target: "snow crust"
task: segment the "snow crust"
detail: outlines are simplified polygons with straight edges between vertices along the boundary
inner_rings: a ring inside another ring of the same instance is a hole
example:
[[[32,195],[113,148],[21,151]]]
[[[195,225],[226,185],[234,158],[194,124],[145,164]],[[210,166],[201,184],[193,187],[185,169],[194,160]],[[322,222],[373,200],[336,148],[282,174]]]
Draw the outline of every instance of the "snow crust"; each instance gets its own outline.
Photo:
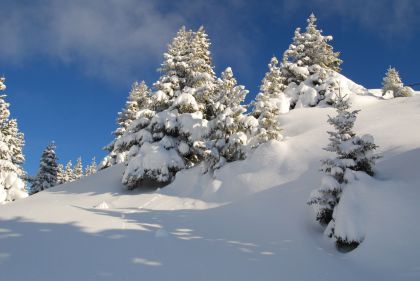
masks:
[[[125,167],[119,164],[77,181],[52,188],[25,199],[0,206],[0,261],[1,279],[11,281],[20,280],[232,280],[420,280],[420,225],[416,223],[420,208],[420,172],[420,134],[416,134],[420,120],[420,95],[385,100],[367,92],[362,95],[352,95],[353,108],[361,110],[354,130],[362,135],[368,133],[373,135],[384,157],[378,161],[376,178],[354,175],[353,181],[346,186],[336,215],[342,217],[335,231],[346,233],[353,239],[364,240],[356,250],[345,254],[337,251],[331,239],[327,238],[315,220],[312,209],[305,204],[311,191],[320,185],[319,160],[331,155],[322,149],[328,142],[327,130],[331,129],[326,121],[328,115],[334,115],[334,108],[320,107],[296,109],[280,116],[286,138],[282,142],[272,141],[251,152],[246,160],[229,163],[212,175],[202,173],[201,167],[180,171],[173,182],[162,189],[145,184],[143,188],[125,192],[120,181]],[[142,149],[158,154],[165,147],[153,147],[146,143]],[[153,167],[159,163],[139,157],[144,167]],[[346,87],[355,91],[366,91],[349,81]],[[177,163],[178,159],[160,159]]]

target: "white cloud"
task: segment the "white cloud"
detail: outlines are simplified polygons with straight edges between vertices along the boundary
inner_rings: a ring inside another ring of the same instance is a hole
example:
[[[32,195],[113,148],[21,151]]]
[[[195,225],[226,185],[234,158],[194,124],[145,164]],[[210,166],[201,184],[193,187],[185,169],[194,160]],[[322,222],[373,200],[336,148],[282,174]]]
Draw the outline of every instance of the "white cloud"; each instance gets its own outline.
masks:
[[[0,36],[2,43],[0,50],[0,60],[18,63],[37,56],[45,56],[67,62],[81,64],[86,71],[93,74],[109,76],[127,74],[140,65],[160,60],[166,45],[184,20],[178,14],[160,11],[153,0],[136,1],[132,0],[86,1],[81,0],[65,1],[57,1],[49,0],[28,2],[24,4],[13,1],[2,4],[2,15],[0,19]]]
[[[317,15],[340,17],[342,21],[347,24],[352,24],[357,23],[369,30],[376,33],[380,37],[390,40],[400,39],[405,37],[406,39],[415,36],[420,27],[418,15],[420,11],[420,1],[416,0],[354,0],[350,1],[344,0],[307,0],[303,1],[293,0],[284,0],[283,5],[283,16],[290,17],[300,9],[305,8],[312,8]]]
[[[180,0],[176,1],[156,0],[74,0],[70,1],[48,0],[36,0],[23,2],[10,0],[1,0],[0,37],[3,43],[0,49],[0,62],[15,63],[24,63],[35,58],[48,59],[76,65],[87,73],[109,79],[125,80],[138,77],[144,71],[153,72],[159,65],[167,45],[182,24],[194,29],[203,24],[210,33],[210,38],[214,43],[212,50],[219,65],[232,64],[236,65],[246,72],[249,68],[247,59],[255,49],[242,29],[247,20],[247,16],[239,13],[234,19],[230,17],[230,11],[245,8],[245,0],[221,1],[200,1]]]

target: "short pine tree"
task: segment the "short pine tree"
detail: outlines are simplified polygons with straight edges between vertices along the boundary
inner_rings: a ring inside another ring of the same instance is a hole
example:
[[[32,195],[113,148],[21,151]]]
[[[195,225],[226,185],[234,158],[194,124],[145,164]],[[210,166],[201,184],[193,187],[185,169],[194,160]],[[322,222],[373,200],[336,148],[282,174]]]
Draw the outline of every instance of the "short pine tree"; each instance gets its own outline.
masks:
[[[125,162],[127,159],[127,153],[133,145],[138,144],[137,138],[131,134],[133,130],[137,130],[138,123],[134,124],[132,123],[144,115],[144,110],[148,110],[151,106],[151,101],[150,96],[151,92],[144,81],[140,83],[135,82],[132,87],[124,109],[118,115],[117,123],[119,127],[113,133],[115,137],[112,143],[104,148],[109,151],[109,153],[100,164],[100,170],[116,164]]]
[[[66,178],[65,174],[64,165],[60,163],[59,165],[58,163],[57,170],[57,184],[62,184],[66,182],[65,179]]]
[[[284,78],[282,76],[277,58],[273,57],[268,65],[269,69],[262,81],[260,89],[261,92],[258,94],[254,103],[253,102],[254,108],[251,114],[258,119],[259,125],[259,129],[255,139],[255,143],[256,145],[272,140],[282,140],[281,129],[282,131],[279,121],[279,117],[281,113],[282,107],[284,107],[288,110],[290,104],[288,98],[284,95],[283,91],[285,87],[284,82]]]
[[[255,129],[255,122],[249,122],[249,119],[255,119],[246,115],[247,108],[243,103],[248,92],[244,86],[238,85],[231,68],[229,66],[222,74],[216,85],[215,101],[209,109],[214,117],[211,122],[212,132],[209,138],[206,160],[206,168],[213,170],[222,167],[224,163],[244,159],[245,157],[245,147],[248,143],[249,137]]]
[[[71,182],[75,180],[76,179],[74,173],[72,166],[72,162],[73,161],[69,160],[66,165],[65,168],[64,172],[63,183]]]
[[[58,168],[57,159],[55,151],[56,146],[53,141],[52,143],[48,145],[46,149],[43,151],[40,162],[39,170],[32,184],[31,189],[31,194],[34,194],[38,192],[49,188],[57,185],[58,181],[58,172],[59,172]]]
[[[336,154],[336,158],[329,158],[322,161],[322,171],[324,175],[322,179],[321,187],[313,191],[308,204],[313,206],[316,213],[316,219],[323,225],[334,223],[333,216],[334,209],[339,203],[343,187],[351,179],[354,172],[363,172],[371,176],[374,172],[373,167],[379,156],[372,152],[377,148],[371,135],[365,135],[359,138],[353,131],[353,127],[359,110],[350,111],[350,106],[349,101],[339,93],[335,106],[337,112],[337,116],[328,118],[328,121],[336,130],[328,133],[330,142],[325,150]],[[334,236],[334,227],[330,227],[330,236]],[[337,241],[340,238],[336,237]]]
[[[77,160],[76,164],[73,171],[74,176],[74,180],[77,180],[83,177],[83,166],[81,157],[80,156]]]
[[[398,71],[394,68],[389,67],[384,78],[383,77],[382,88],[382,92],[384,96],[388,91],[392,93],[394,97],[405,97],[412,96],[413,92],[413,90],[409,87],[405,87],[399,75]]]
[[[93,174],[97,172],[97,166],[95,157],[93,157],[91,164],[87,165],[86,169],[85,170],[85,175],[88,176]]]

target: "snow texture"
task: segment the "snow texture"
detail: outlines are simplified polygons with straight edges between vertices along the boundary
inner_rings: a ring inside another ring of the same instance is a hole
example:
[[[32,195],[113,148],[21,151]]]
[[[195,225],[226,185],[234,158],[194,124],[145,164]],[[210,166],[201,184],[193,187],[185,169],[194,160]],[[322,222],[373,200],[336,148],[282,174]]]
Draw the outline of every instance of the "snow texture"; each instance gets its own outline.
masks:
[[[372,95],[354,95],[352,99],[353,107],[361,110],[355,125],[355,132],[372,134],[384,157],[378,160],[376,178],[362,178],[347,185],[342,194],[340,206],[336,214],[337,218],[336,233],[345,232],[353,238],[364,240],[357,249],[346,254],[338,252],[330,239],[322,234],[323,229],[315,222],[312,210],[305,203],[314,185],[320,182],[319,161],[329,155],[323,148],[328,141],[327,131],[331,129],[326,120],[335,113],[333,108],[323,107],[295,110],[280,116],[287,137],[282,142],[272,141],[261,146],[245,160],[227,164],[215,172],[215,177],[202,174],[200,167],[180,171],[170,185],[154,191],[146,184],[140,189],[124,191],[120,180],[125,167],[117,165],[75,182],[54,187],[25,199],[0,206],[0,267],[2,279],[10,281],[93,280],[144,280],[339,280],[377,280],[386,281],[401,280],[412,281],[420,279],[419,263],[420,259],[420,226],[415,222],[420,211],[420,173],[420,134],[414,134],[420,122],[420,94],[410,98],[386,100]],[[106,202],[109,209],[95,209],[102,202]],[[388,113],[399,111],[398,117]]]

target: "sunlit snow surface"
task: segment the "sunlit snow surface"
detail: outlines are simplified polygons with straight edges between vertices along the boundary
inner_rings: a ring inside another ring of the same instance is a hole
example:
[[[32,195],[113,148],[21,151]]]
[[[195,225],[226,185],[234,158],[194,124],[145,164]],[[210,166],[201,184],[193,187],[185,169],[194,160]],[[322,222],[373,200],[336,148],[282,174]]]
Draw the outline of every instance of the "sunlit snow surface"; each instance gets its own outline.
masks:
[[[378,161],[376,179],[368,179],[347,187],[342,199],[347,224],[341,227],[364,235],[364,242],[355,250],[346,254],[338,252],[328,238],[323,235],[323,229],[315,222],[312,210],[306,203],[311,191],[320,185],[320,159],[330,154],[321,149],[328,143],[327,130],[332,130],[326,121],[328,116],[336,113],[329,107],[299,108],[281,116],[285,138],[282,142],[271,142],[260,147],[244,161],[229,164],[215,173],[215,178],[202,174],[200,167],[180,172],[173,183],[162,189],[154,190],[146,186],[129,192],[120,185],[123,166],[115,166],[74,183],[62,185],[10,204],[0,206],[0,280],[10,281],[87,280],[339,280],[420,280],[420,225],[417,220],[420,213],[420,96],[385,100],[371,95],[351,96],[354,109],[361,109],[355,130],[358,134],[372,133],[384,157]]]

